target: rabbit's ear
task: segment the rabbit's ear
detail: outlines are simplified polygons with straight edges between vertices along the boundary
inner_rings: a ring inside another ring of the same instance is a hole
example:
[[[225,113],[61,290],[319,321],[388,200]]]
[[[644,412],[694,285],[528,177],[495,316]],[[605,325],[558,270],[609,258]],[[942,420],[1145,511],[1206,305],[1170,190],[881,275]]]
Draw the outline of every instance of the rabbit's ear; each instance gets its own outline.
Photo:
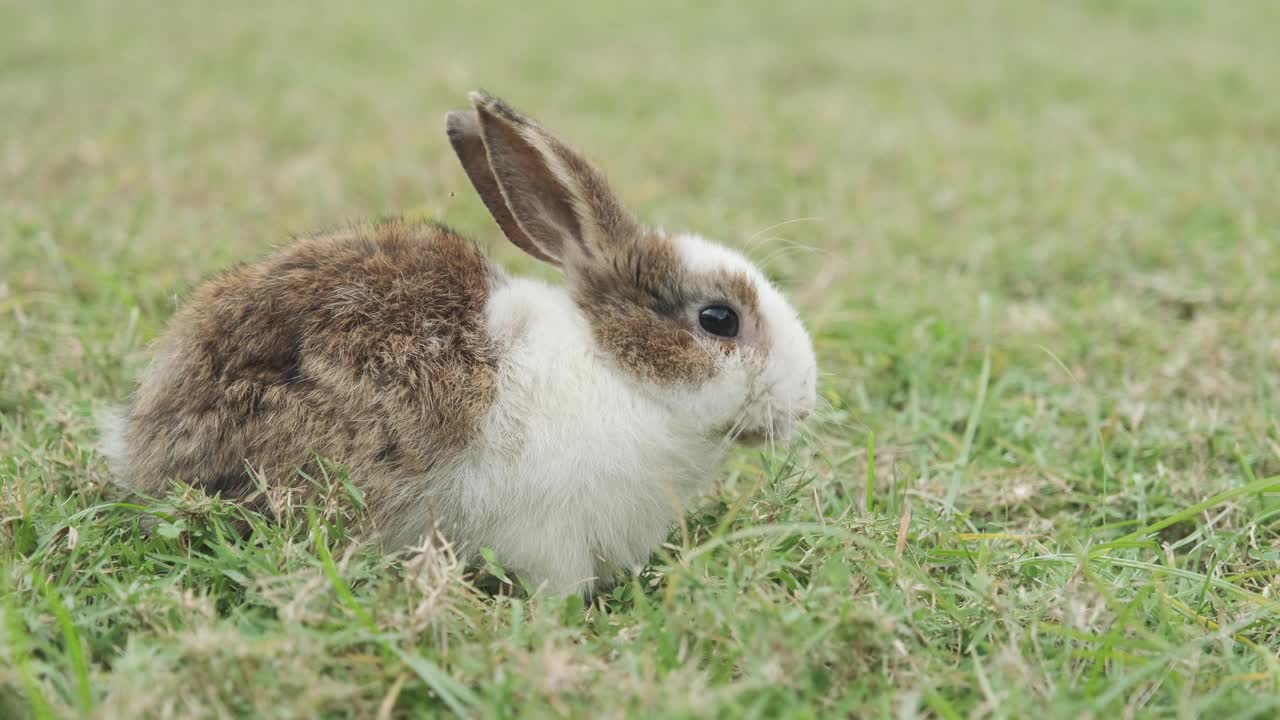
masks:
[[[560,261],[545,252],[529,238],[512,215],[490,167],[476,115],[471,111],[452,111],[446,115],[446,129],[449,140],[466,173],[491,215],[511,242],[535,258],[558,266]]]
[[[471,169],[480,165],[473,135],[472,118],[450,116],[450,137],[470,177],[497,221],[512,242],[534,256],[561,266],[592,257],[613,243],[630,241],[639,235],[639,226],[618,200],[599,171],[534,122],[488,94],[477,92],[470,95],[489,172]]]

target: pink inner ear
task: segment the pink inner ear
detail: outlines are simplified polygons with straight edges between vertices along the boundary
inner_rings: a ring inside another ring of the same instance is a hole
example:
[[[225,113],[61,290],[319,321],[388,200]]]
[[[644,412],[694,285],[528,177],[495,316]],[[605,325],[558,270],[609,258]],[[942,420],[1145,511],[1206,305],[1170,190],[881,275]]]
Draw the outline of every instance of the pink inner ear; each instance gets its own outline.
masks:
[[[535,258],[559,267],[560,261],[534,242],[515,219],[494,175],[475,112],[454,111],[447,115],[446,128],[449,139],[470,181],[499,227],[511,242]]]

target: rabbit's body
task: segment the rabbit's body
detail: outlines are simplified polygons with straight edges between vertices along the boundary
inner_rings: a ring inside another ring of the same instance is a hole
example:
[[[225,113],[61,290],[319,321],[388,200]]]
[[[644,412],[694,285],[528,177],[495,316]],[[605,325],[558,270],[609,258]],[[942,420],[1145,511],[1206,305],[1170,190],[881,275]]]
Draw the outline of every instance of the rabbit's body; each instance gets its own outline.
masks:
[[[320,457],[344,464],[362,492],[384,542],[397,547],[440,535],[468,559],[487,546],[508,567],[555,591],[581,591],[644,563],[696,497],[707,490],[730,443],[739,433],[783,435],[812,408],[815,369],[810,341],[788,304],[744,257],[694,236],[669,235],[641,227],[621,208],[596,170],[528,120],[491,97],[476,95],[475,114],[451,113],[448,134],[471,180],[509,239],[531,254],[566,269],[566,288],[508,276],[469,241],[442,226],[389,221],[300,240],[257,263],[236,268],[199,287],[169,324],[127,412],[112,426],[105,445],[121,478],[152,494],[178,479],[233,499],[262,498],[261,489],[308,488],[299,471],[315,473]]]
[[[278,482],[301,483],[295,469],[316,471],[315,458],[338,459],[369,481],[364,483],[369,502],[382,515],[393,515],[410,494],[390,478],[422,475],[451,462],[477,435],[496,392],[499,355],[485,328],[485,301],[501,276],[477,248],[445,228],[391,222],[347,230],[298,242],[257,263],[233,269],[199,287],[172,321],[134,397],[126,424],[120,429],[127,452],[121,470],[142,490],[158,494],[171,479],[182,479],[233,499],[248,496],[258,487],[248,469]]]

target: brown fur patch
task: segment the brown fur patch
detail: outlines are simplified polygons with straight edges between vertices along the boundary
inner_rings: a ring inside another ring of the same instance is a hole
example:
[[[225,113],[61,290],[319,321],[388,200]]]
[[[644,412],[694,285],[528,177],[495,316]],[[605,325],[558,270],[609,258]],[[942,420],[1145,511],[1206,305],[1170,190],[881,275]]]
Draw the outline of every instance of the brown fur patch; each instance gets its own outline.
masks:
[[[170,324],[130,407],[127,430],[129,480],[147,492],[159,492],[175,478],[233,498],[243,498],[255,489],[245,463],[262,472],[270,483],[299,484],[296,469],[312,469],[317,455],[347,465],[376,516],[385,517],[425,494],[405,479],[424,476],[467,444],[495,395],[497,356],[484,328],[485,304],[499,272],[473,244],[443,227],[388,221],[301,240],[257,263],[233,269],[197,288]]]
[[[631,241],[614,242],[610,255],[574,269],[570,277],[573,297],[589,318],[597,342],[625,368],[644,378],[661,382],[704,381],[715,374],[718,362],[709,348],[718,346],[724,354],[740,351],[742,343],[760,335],[757,293],[752,279],[733,272],[693,273],[685,267],[671,238],[648,231]],[[695,312],[702,305],[723,301],[736,308],[745,327],[741,337],[735,340],[717,340],[707,337],[696,324]]]

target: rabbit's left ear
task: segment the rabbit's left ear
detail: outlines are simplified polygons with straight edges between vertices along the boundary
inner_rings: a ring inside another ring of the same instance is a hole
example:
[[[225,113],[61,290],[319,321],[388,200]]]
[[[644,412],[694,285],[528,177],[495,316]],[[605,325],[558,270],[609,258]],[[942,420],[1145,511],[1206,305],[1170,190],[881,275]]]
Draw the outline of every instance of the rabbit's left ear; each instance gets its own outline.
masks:
[[[493,218],[511,242],[537,259],[559,266],[560,261],[548,254],[532,241],[512,215],[490,166],[475,113],[470,111],[452,111],[446,115],[446,131],[451,144],[471,182]]]
[[[602,174],[587,161],[535,123],[492,96],[479,92],[470,94],[475,113],[451,112],[446,123],[450,140],[475,188],[510,241],[535,257],[562,266],[593,257],[613,243],[629,241],[639,235],[639,226],[609,187]]]

